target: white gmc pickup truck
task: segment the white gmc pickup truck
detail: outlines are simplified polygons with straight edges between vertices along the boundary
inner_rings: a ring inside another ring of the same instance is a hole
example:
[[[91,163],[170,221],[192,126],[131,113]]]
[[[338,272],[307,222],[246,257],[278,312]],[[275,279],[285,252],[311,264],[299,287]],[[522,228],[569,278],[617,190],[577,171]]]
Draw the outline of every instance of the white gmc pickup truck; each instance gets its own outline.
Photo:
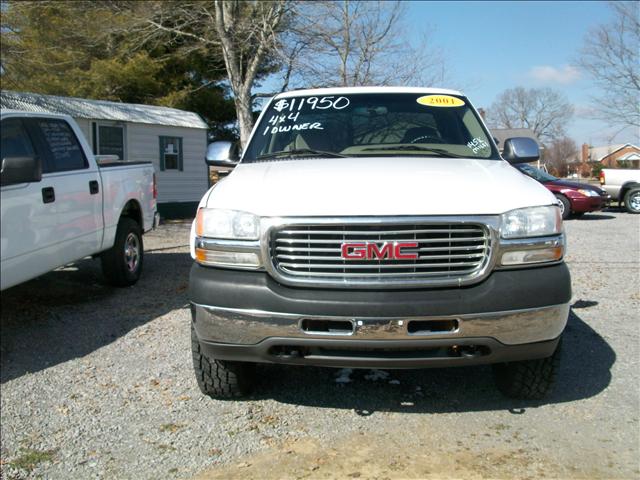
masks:
[[[554,196],[542,185],[509,165],[538,159],[538,146],[529,138],[507,139],[501,156],[484,122],[465,96],[455,91],[418,88],[383,88],[365,87],[296,91],[276,95],[264,109],[240,161],[231,174],[208,191],[201,200],[191,234],[191,253],[195,261],[190,276],[192,347],[196,379],[203,394],[231,398],[251,391],[255,362],[361,368],[414,368],[492,364],[498,388],[508,396],[538,399],[549,392],[556,372],[561,338],[568,318],[571,293],[570,274],[563,260],[565,241],[561,215]],[[234,164],[234,145],[219,141],[209,146],[206,160],[211,166]]]
[[[143,262],[143,233],[152,229],[157,222],[155,175],[151,163],[121,162],[98,164],[76,122],[66,115],[39,114],[8,110],[1,110],[1,142],[0,205],[1,237],[0,288],[3,290],[88,256],[100,256],[104,273],[109,282],[118,286],[133,285],[141,275]]]

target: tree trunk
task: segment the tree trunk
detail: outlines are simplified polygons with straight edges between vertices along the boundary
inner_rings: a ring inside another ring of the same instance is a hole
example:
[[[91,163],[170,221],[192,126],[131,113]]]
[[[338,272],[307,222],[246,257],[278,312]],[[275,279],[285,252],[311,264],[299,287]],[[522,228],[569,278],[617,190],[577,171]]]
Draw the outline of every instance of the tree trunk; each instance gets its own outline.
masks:
[[[250,90],[240,89],[234,93],[235,95],[234,99],[238,120],[241,146],[243,150],[246,148],[253,126],[252,100]]]

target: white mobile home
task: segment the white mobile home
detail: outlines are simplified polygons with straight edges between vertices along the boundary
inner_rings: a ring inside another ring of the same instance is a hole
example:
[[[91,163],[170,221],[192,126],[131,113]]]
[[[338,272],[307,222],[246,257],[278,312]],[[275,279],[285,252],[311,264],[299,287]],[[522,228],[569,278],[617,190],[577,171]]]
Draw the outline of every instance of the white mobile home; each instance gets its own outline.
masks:
[[[35,112],[46,112],[66,114],[72,117],[78,122],[95,155],[116,155],[121,159],[132,161],[152,161],[156,172],[158,185],[158,205],[161,216],[168,218],[195,216],[197,204],[208,187],[208,169],[204,161],[207,143],[207,125],[200,116],[194,113],[166,107],[134,104],[17,92],[4,90],[0,94],[0,107]]]

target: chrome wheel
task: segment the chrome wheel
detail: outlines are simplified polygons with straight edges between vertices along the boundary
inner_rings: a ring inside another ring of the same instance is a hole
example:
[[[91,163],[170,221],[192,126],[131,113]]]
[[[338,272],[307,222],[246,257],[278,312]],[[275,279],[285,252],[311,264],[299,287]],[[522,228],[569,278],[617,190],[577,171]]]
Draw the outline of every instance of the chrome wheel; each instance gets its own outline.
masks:
[[[138,237],[133,233],[129,233],[126,238],[124,246],[124,257],[127,268],[132,273],[136,271],[138,267],[140,256],[140,243]]]
[[[569,216],[571,212],[571,206],[568,199],[562,195],[558,194],[555,194],[556,200],[557,205],[559,206],[561,215],[563,220],[566,220]]]
[[[636,191],[629,196],[629,204],[631,209],[635,211],[640,211],[640,191]]]

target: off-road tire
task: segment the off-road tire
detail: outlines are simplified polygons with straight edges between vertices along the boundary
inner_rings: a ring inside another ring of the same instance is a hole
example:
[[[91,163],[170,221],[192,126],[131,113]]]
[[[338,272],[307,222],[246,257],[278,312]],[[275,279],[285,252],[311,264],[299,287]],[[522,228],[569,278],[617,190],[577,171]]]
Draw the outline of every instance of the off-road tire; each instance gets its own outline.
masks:
[[[636,214],[640,213],[640,208],[638,208],[638,198],[640,195],[640,188],[632,188],[626,192],[624,198],[624,204],[625,208],[628,213]]]
[[[564,195],[556,194],[555,193],[555,197],[559,200],[558,201],[562,203],[563,208],[562,209],[562,219],[564,220],[568,219],[571,214],[571,206],[569,201]]]
[[[192,323],[191,325],[191,337],[193,364],[197,383],[202,393],[211,397],[221,399],[242,397],[250,393],[255,382],[255,364],[246,362],[237,362],[212,359],[203,353]]]
[[[119,222],[117,228],[113,247],[101,254],[101,261],[103,273],[109,283],[115,286],[123,287],[132,285],[136,283],[140,277],[142,271],[144,256],[144,251],[141,227],[136,221],[128,217],[122,217]],[[131,253],[134,243],[136,251],[134,261]]]
[[[501,393],[510,398],[527,399],[540,399],[546,396],[551,390],[555,380],[559,366],[561,355],[561,343],[560,341],[553,355],[549,357],[541,359],[503,363],[493,365],[494,378],[497,386]]]

